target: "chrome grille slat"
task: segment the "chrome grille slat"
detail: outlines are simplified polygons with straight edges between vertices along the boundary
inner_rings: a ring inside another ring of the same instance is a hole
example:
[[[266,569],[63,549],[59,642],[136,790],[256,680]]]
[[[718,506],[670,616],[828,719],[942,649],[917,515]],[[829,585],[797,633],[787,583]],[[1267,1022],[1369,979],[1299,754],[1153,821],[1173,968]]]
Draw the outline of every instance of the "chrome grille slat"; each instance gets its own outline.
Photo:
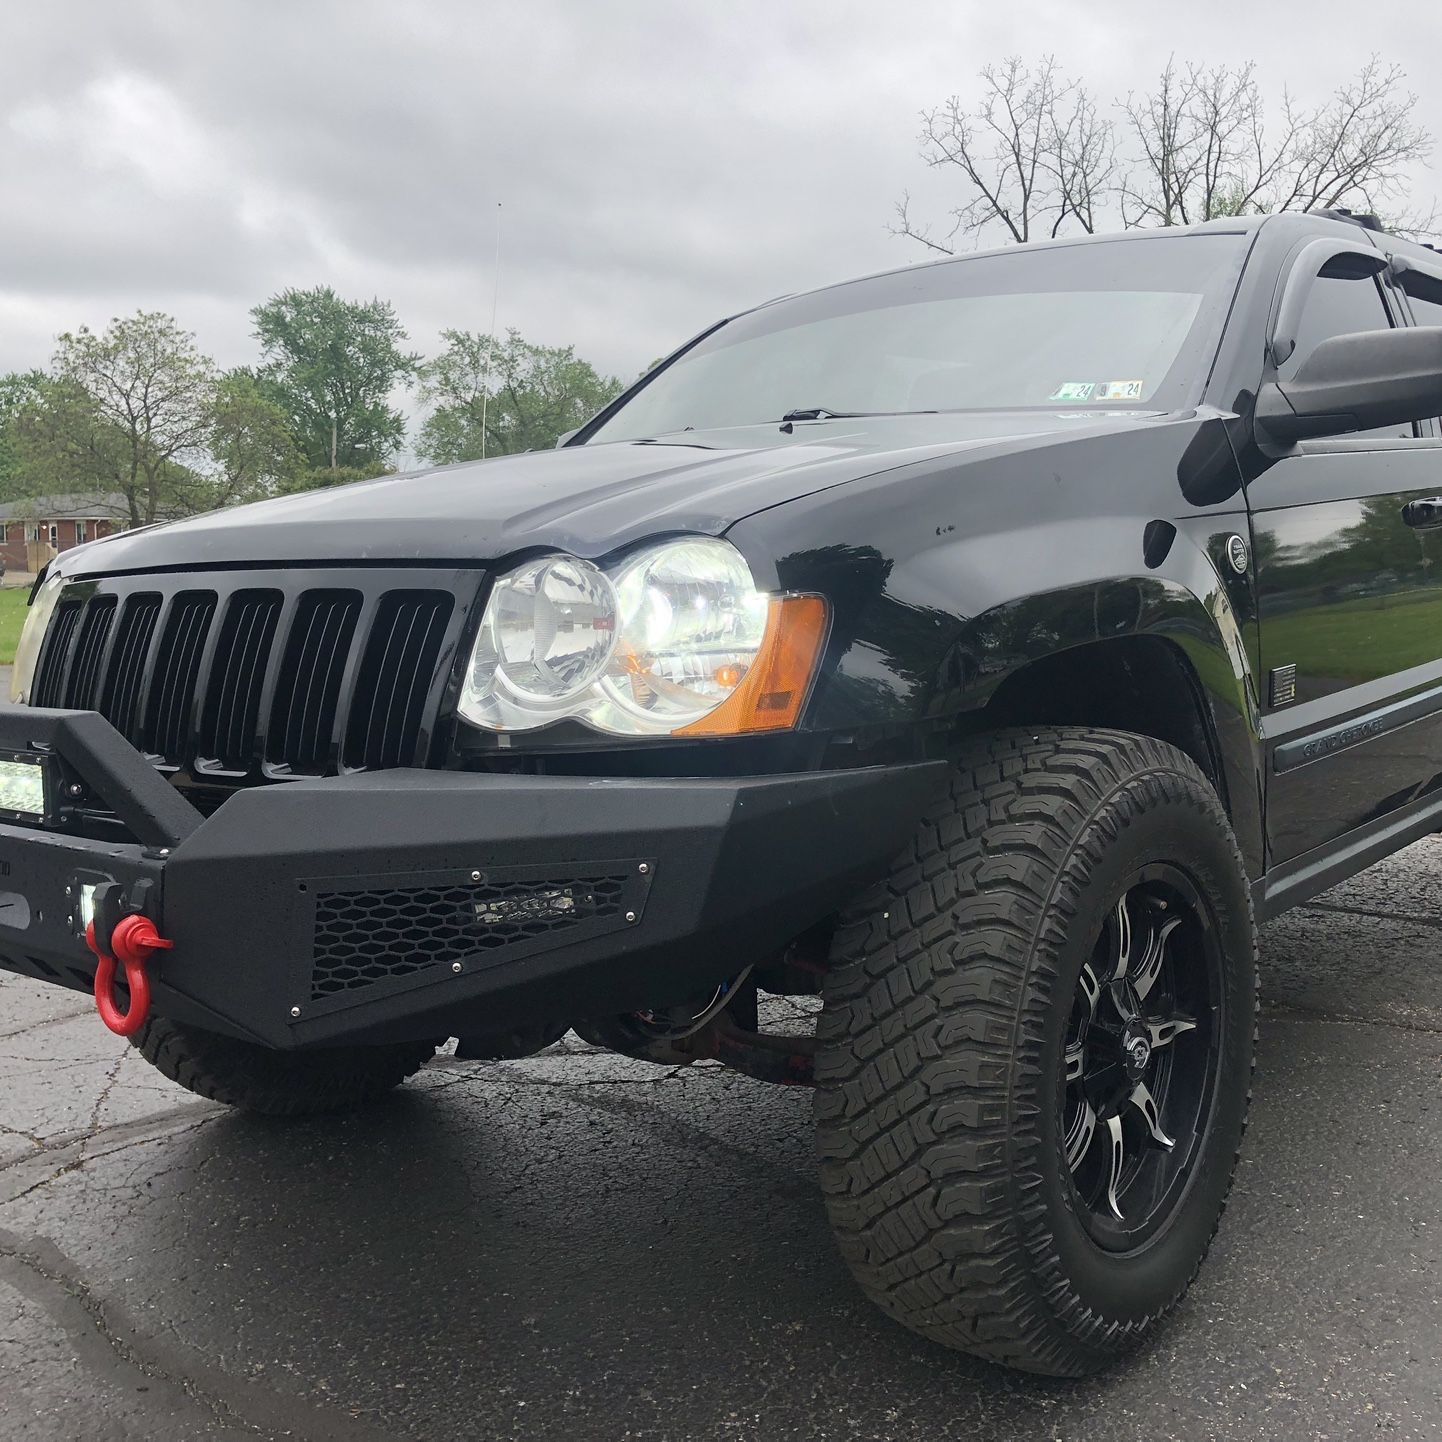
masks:
[[[33,691],[32,704],[42,707],[54,707],[60,704],[71,652],[71,644],[84,603],[78,598],[65,598],[59,603],[51,620]]]
[[[95,705],[102,660],[116,610],[116,601],[113,596],[97,595],[86,604],[73,654],[67,671],[63,694],[65,706],[78,709],[90,709]]]
[[[127,738],[135,735],[145,664],[161,609],[162,597],[154,593],[140,593],[128,597],[121,613],[104,688],[98,709]]]

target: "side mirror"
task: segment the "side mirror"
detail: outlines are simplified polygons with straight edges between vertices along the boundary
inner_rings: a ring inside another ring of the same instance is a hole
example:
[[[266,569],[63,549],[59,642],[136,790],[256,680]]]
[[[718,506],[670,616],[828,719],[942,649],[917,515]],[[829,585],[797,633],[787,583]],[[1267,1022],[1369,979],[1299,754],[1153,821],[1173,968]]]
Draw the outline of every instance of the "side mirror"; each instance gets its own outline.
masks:
[[[1333,336],[1317,344],[1288,382],[1264,384],[1256,401],[1255,422],[1265,438],[1283,446],[1305,439],[1411,422],[1442,415],[1442,327],[1408,327]]]

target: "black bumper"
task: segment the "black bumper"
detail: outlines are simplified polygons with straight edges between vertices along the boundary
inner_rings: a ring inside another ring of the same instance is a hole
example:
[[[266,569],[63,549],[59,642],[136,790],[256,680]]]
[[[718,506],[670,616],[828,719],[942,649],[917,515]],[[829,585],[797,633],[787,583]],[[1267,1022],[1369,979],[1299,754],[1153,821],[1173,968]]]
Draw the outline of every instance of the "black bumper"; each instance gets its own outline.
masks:
[[[98,714],[0,706],[0,751],[49,754],[59,796],[77,784],[122,820],[134,841],[101,842],[65,833],[62,812],[48,826],[0,823],[0,967],[71,987],[90,987],[95,963],[83,940],[78,901],[82,887],[111,881],[129,887],[174,947],[153,966],[155,1012],[283,1048],[343,1042],[483,1033],[537,1020],[580,1020],[674,1001],[772,953],[881,871],[909,837],[942,766],[933,764],[757,778],[649,780],[512,776],[399,769],[243,789],[204,819]]]

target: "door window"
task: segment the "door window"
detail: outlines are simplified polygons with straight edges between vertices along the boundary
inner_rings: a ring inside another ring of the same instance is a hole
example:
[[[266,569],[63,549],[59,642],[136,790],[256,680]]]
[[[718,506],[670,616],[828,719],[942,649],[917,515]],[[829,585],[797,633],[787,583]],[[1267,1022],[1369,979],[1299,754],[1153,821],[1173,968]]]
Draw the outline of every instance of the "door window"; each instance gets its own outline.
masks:
[[[1373,278],[1351,279],[1322,276],[1313,282],[1298,329],[1296,350],[1278,370],[1278,379],[1285,386],[1320,341],[1336,335],[1390,328],[1391,322],[1378,282]],[[1363,431],[1347,432],[1342,439],[1354,437],[1413,437],[1416,433],[1411,422]]]

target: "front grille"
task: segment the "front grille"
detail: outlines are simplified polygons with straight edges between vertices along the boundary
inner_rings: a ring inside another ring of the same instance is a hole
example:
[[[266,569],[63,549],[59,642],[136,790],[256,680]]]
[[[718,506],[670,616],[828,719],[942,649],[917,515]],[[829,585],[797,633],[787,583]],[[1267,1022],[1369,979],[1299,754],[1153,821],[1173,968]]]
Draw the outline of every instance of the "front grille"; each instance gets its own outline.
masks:
[[[493,877],[480,884],[324,892],[316,895],[311,999],[316,1000],[433,969],[449,971],[456,963],[517,947],[540,938],[550,938],[558,944],[580,930],[590,932],[607,923],[619,924],[637,873],[634,866],[627,871],[584,877],[554,875],[523,880]]]
[[[336,572],[337,585],[305,586],[286,571],[177,577],[149,576],[72,584],[60,599],[36,670],[35,705],[98,709],[130,741],[162,767],[231,781],[424,764],[438,696],[475,579],[471,573]]]

